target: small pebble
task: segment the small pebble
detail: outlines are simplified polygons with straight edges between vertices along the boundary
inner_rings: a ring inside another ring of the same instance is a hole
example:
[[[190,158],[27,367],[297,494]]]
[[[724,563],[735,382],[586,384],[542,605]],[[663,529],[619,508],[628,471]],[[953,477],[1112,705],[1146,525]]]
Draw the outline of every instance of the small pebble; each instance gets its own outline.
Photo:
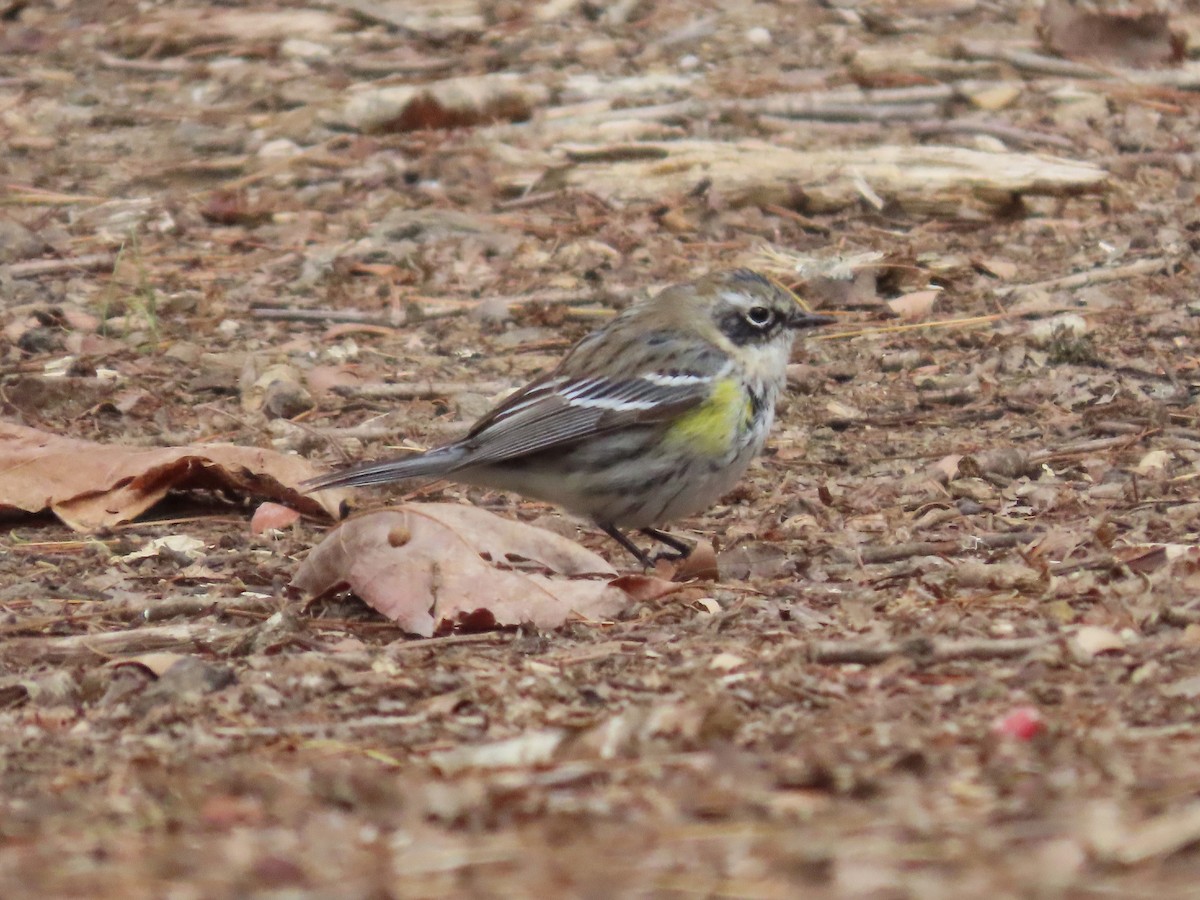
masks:
[[[764,27],[759,26],[748,29],[745,34],[746,39],[752,46],[769,46],[772,42],[772,37],[770,31]]]

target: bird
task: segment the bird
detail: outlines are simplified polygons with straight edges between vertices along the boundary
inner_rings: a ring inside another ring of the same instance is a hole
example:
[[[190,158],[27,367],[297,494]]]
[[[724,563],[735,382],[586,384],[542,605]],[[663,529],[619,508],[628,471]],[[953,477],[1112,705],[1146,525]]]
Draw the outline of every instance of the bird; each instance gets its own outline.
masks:
[[[592,522],[649,570],[655,561],[624,533],[633,529],[671,549],[655,558],[681,559],[691,552],[692,544],[658,527],[707,509],[732,489],[767,442],[796,332],[831,323],[833,318],[809,312],[785,286],[750,268],[713,271],[693,281],[674,284],[632,305],[572,346],[556,367],[514,392],[476,422],[464,438],[411,455],[362,463],[313,478],[300,486],[305,491],[376,485],[416,478],[437,478],[514,493],[555,505]]]

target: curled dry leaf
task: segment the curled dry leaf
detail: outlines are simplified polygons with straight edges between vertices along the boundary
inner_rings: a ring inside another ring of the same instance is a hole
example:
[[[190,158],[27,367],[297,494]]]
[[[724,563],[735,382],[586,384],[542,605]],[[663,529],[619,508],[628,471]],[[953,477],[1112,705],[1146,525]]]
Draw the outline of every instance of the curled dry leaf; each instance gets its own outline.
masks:
[[[292,585],[309,596],[320,596],[346,587],[409,633],[427,636],[465,622],[475,627],[529,623],[549,629],[561,625],[573,614],[591,617],[612,616],[629,602],[627,595],[608,579],[616,573],[604,559],[562,536],[465,505],[432,503],[407,505],[353,517],[337,527],[311,553],[295,574]]]
[[[1170,579],[1182,589],[1191,587],[1200,568],[1200,548],[1192,544],[1169,543],[1167,544],[1142,544],[1129,546],[1118,552],[1117,556],[1132,571],[1139,574],[1152,574],[1167,565]]]
[[[1108,652],[1117,652],[1125,650],[1125,641],[1116,633],[1106,628],[1092,625],[1084,625],[1076,632],[1072,639],[1072,648],[1077,654],[1085,659],[1090,659],[1097,655]]]
[[[130,521],[162,500],[169,491],[191,489],[217,490],[281,500],[305,513],[336,515],[345,492],[325,491],[319,499],[299,494],[295,486],[318,472],[307,460],[264,449],[220,444],[157,448],[144,448],[109,445],[68,438],[8,423],[0,423],[0,512],[38,513],[49,510],[74,531],[88,532]]]
[[[251,533],[257,535],[269,530],[281,530],[290,526],[298,520],[301,515],[296,510],[278,503],[267,502],[260,505],[255,511],[251,520]]]
[[[164,651],[160,652],[152,652],[140,654],[111,661],[108,665],[115,669],[120,667],[135,666],[145,670],[156,678],[160,678],[170,669],[186,657],[182,654]]]
[[[698,580],[705,581],[716,581],[720,579],[720,574],[717,556],[712,543],[706,540],[699,540],[687,556],[677,560],[664,558],[658,560],[655,569],[657,575],[667,580],[682,581]]]

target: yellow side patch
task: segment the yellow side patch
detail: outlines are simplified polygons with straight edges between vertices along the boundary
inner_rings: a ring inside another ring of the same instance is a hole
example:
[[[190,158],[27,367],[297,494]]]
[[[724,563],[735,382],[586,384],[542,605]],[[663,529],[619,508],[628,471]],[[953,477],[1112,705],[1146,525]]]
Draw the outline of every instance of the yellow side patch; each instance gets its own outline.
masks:
[[[681,416],[667,433],[666,440],[669,444],[712,457],[721,455],[733,445],[737,432],[749,415],[749,405],[744,391],[736,379],[724,379],[716,384],[709,399],[697,408]]]

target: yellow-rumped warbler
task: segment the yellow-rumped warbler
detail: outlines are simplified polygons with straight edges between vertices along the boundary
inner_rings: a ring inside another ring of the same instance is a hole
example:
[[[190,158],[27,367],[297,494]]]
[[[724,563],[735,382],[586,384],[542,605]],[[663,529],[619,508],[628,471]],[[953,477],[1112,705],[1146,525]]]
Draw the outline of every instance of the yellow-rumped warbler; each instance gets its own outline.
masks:
[[[592,521],[649,568],[652,560],[617,528],[634,528],[686,556],[689,544],[654,527],[704,510],[734,486],[763,446],[773,421],[776,398],[783,386],[794,332],[833,321],[805,311],[788,290],[754,271],[742,268],[711,274],[696,281],[669,286],[654,297],[630,306],[604,327],[577,342],[556,368],[511,395],[474,425],[465,438],[409,457],[361,464],[305,482],[305,490],[377,484],[418,477],[442,477],[463,483],[509,491],[559,505]]]

